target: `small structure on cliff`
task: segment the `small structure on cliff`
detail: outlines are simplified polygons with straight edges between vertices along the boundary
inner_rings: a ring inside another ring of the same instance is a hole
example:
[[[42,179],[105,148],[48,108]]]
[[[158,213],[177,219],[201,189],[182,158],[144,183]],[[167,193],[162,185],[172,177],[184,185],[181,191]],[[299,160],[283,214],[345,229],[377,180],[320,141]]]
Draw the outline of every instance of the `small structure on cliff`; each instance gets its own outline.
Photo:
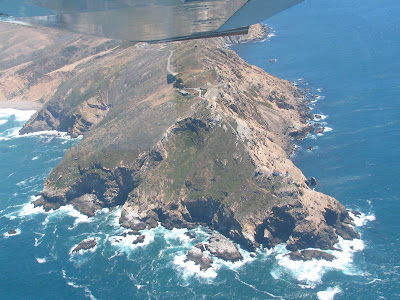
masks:
[[[281,176],[282,174],[280,170],[276,169],[274,169],[272,175],[275,176]]]
[[[182,96],[186,96],[190,95],[190,93],[184,90],[179,90],[179,92]]]

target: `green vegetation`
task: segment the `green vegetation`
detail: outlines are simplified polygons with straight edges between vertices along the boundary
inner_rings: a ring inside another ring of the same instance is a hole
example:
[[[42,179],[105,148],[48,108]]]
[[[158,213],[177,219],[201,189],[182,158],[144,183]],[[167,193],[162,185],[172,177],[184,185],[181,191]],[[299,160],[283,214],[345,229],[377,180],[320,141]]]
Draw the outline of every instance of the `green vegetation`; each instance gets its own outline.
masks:
[[[268,108],[273,109],[273,107],[271,103],[267,102],[258,102],[260,103]]]
[[[170,84],[176,81],[176,77],[173,75],[169,73],[168,72],[167,79],[167,84]]]
[[[181,89],[183,89],[184,88],[183,81],[181,78],[180,78],[176,79],[176,80],[173,86],[176,88]]]

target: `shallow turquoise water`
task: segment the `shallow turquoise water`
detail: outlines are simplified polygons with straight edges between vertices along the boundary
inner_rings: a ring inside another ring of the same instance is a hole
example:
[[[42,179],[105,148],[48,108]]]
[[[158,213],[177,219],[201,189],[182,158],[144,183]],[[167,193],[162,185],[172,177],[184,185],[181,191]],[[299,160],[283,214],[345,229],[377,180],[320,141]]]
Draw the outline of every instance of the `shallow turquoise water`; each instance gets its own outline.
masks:
[[[260,251],[254,260],[245,252],[245,264],[229,264],[218,261],[215,268],[205,273],[188,264],[183,264],[183,254],[195,244],[207,238],[207,229],[195,229],[196,240],[189,241],[182,230],[169,231],[162,228],[146,231],[146,243],[142,246],[133,246],[128,240],[117,244],[115,236],[123,231],[117,223],[118,211],[103,211],[92,218],[85,217],[68,207],[55,212],[45,213],[29,204],[35,193],[40,191],[47,175],[59,161],[66,150],[78,142],[52,133],[21,137],[15,132],[31,114],[0,109],[0,298],[5,299],[66,299],[86,297],[100,299],[130,298],[137,299],[203,298],[220,299],[271,299],[277,297],[283,299],[399,299],[399,226],[400,206],[399,202],[400,132],[399,120],[400,72],[400,35],[399,28],[400,4],[396,1],[344,1],[310,0],[268,20],[275,35],[264,42],[235,46],[235,50],[247,61],[263,68],[274,75],[293,81],[321,97],[314,105],[313,112],[328,116],[324,121],[332,130],[321,136],[311,137],[300,143],[301,148],[292,158],[307,176],[316,176],[320,183],[317,189],[335,197],[351,209],[358,209],[364,213],[364,226],[358,228],[362,234],[362,241],[341,244],[344,250],[335,263],[290,263],[282,257],[283,250],[279,247],[273,251]],[[71,254],[71,249],[86,237],[97,237],[99,244],[92,252]],[[5,233],[11,228],[17,228],[19,234],[11,237]],[[308,145],[315,147],[313,152],[305,150]],[[274,63],[268,62],[273,58],[279,59]]]

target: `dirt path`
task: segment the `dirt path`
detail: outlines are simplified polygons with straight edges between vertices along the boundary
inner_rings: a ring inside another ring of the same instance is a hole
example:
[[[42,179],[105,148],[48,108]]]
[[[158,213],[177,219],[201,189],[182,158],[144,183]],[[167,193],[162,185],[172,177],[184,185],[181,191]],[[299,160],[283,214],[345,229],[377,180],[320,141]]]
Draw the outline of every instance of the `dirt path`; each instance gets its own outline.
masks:
[[[178,73],[176,73],[171,70],[170,63],[171,58],[173,54],[173,50],[170,50],[170,56],[168,57],[167,64],[167,72],[173,75],[174,76],[178,75],[176,74]]]

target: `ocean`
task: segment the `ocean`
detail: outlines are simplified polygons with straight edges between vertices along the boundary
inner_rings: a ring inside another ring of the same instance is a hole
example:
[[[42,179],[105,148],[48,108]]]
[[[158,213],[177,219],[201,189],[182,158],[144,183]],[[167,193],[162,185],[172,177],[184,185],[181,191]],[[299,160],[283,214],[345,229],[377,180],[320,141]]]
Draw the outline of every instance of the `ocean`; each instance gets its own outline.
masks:
[[[207,228],[190,229],[197,237],[192,241],[185,235],[186,229],[167,230],[162,227],[144,231],[146,238],[144,244],[133,245],[128,237],[121,240],[117,235],[125,231],[118,224],[119,209],[100,211],[90,219],[68,206],[55,211],[45,212],[40,208],[34,208],[31,202],[42,188],[45,178],[61,159],[66,150],[80,141],[61,133],[49,132],[20,136],[17,131],[34,112],[0,108],[0,299],[72,299],[76,298],[105,299],[275,299],[400,299],[400,173],[400,59],[400,3],[396,0],[336,0],[308,0],[267,20],[272,32],[264,42],[235,45],[233,49],[248,62],[264,69],[269,73],[293,82],[313,95],[315,100],[310,103],[313,113],[321,115],[322,120],[315,120],[325,127],[325,133],[309,136],[300,143],[292,158],[307,177],[315,176],[319,183],[316,189],[336,198],[348,208],[363,213],[355,220],[362,239],[349,242],[341,240],[337,246],[343,251],[333,251],[338,258],[332,262],[291,262],[285,256],[284,244],[269,250],[259,250],[255,259],[242,249],[244,261],[231,264],[217,259],[213,268],[204,272],[190,262],[184,262],[184,254],[196,243],[206,240],[209,233]],[[96,238],[99,244],[91,250],[72,253],[72,249],[82,240],[91,237]],[[16,229],[16,234],[8,234],[9,229]]]

